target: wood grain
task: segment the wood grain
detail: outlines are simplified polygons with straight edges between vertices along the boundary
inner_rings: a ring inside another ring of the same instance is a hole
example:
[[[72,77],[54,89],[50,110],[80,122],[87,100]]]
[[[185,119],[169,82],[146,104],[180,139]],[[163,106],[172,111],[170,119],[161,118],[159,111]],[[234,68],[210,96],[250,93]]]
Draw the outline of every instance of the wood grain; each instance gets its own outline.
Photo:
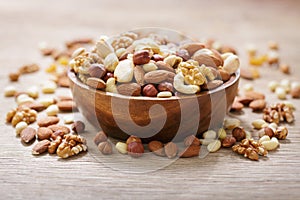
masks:
[[[300,108],[295,111],[296,121],[293,126],[288,126],[290,131],[287,140],[281,142],[280,149],[258,162],[249,161],[226,149],[208,155],[203,158],[182,159],[169,161],[147,154],[140,159],[133,159],[116,153],[111,156],[101,156],[91,142],[96,130],[87,123],[87,132],[83,134],[88,138],[90,148],[88,153],[66,160],[57,159],[57,157],[48,155],[37,157],[31,155],[31,146],[24,146],[15,135],[13,128],[5,124],[5,113],[16,105],[12,98],[1,98],[1,108],[0,183],[1,187],[0,192],[1,199],[168,199],[300,199],[300,128],[299,124]],[[224,43],[236,46],[242,59],[242,65],[247,66],[245,47],[248,43],[255,43],[261,52],[266,51],[268,40],[274,40],[279,42],[281,60],[292,65],[292,76],[282,75],[277,69],[265,67],[261,69],[262,78],[254,81],[241,80],[241,85],[252,82],[256,89],[266,94],[269,103],[278,101],[275,94],[270,93],[266,87],[268,81],[286,78],[299,81],[300,68],[299,45],[300,39],[299,14],[300,2],[296,0],[278,1],[269,1],[265,0],[245,1],[232,0],[228,1],[198,1],[194,0],[180,1],[162,1],[154,0],[150,2],[134,0],[128,1],[121,6],[119,1],[100,0],[74,1],[69,0],[48,2],[35,0],[20,1],[16,0],[5,1],[0,0],[0,33],[1,91],[10,83],[6,75],[25,63],[37,62],[45,69],[52,61],[42,58],[37,49],[37,44],[42,41],[46,41],[55,46],[77,37],[88,36],[97,38],[102,34],[114,34],[137,27],[154,26],[166,27],[182,31],[196,38],[213,37]],[[24,90],[30,85],[40,85],[47,77],[42,70],[34,75],[23,75],[19,82],[12,84]],[[251,128],[251,120],[262,116],[246,108],[243,115],[230,115],[241,119],[244,127]],[[289,98],[299,108],[300,101]],[[75,118],[84,120],[80,113],[75,113]],[[68,91],[62,89],[55,93],[64,94]],[[130,173],[137,170],[141,173]]]

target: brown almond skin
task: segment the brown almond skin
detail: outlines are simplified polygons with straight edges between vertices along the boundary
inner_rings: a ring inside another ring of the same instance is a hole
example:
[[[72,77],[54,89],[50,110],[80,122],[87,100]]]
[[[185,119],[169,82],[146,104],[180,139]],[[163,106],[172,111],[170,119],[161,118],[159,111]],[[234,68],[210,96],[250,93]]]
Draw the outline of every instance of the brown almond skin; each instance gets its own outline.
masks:
[[[189,146],[184,150],[180,153],[179,152],[179,157],[182,158],[188,158],[192,157],[199,156],[200,152],[200,145],[191,145]]]
[[[50,128],[44,127],[39,127],[37,131],[37,135],[39,140],[51,139],[50,138],[53,132]]]
[[[89,77],[86,82],[87,85],[95,89],[102,89],[106,88],[106,84],[102,79],[94,77]]]
[[[253,111],[262,111],[266,106],[266,101],[263,99],[259,99],[252,101],[249,105],[249,106],[252,110]]]
[[[117,86],[117,88],[118,92],[123,95],[130,96],[140,96],[141,92],[141,86],[137,83],[124,83]]]
[[[240,102],[241,103],[245,106],[249,106],[249,104],[255,99],[248,97],[242,96],[238,96],[237,98],[236,96],[236,101]]]
[[[47,127],[51,125],[56,124],[58,123],[60,119],[58,117],[52,116],[47,116],[49,117],[45,117],[38,120],[37,122],[40,128],[41,127]]]
[[[26,127],[26,128],[22,130],[20,134],[21,140],[21,141],[25,143],[29,143],[30,142],[36,138],[36,130],[34,128],[30,127]]]
[[[148,63],[151,59],[149,51],[145,50],[140,50],[142,51],[138,51],[133,54],[133,61],[135,65],[142,65]]]
[[[255,100],[260,99],[265,99],[265,95],[259,92],[253,91],[247,91],[245,94],[245,96],[251,98]]]
[[[154,70],[156,71],[151,71],[145,74],[144,79],[145,82],[150,83],[158,83],[166,81],[171,82],[173,82],[175,74],[175,73],[169,71],[163,70]]]
[[[94,140],[93,140],[96,145],[98,146],[98,144],[102,142],[107,141],[107,136],[103,131],[99,131],[94,138]]]
[[[157,88],[160,92],[163,91],[168,91],[173,93],[174,92],[174,88],[172,83],[167,82],[164,82],[160,83],[157,87]]]
[[[137,66],[134,67],[134,77],[137,83],[138,84],[142,86],[144,85],[144,77],[145,73],[142,67],[137,65]]]
[[[187,137],[186,137],[184,141],[184,145],[186,146],[195,145],[200,146],[201,145],[200,141],[196,136],[192,135],[191,135]]]
[[[150,151],[154,153],[155,155],[162,156],[162,157],[166,156],[165,154],[164,147],[163,143],[159,141],[150,141],[152,142],[148,143],[148,147]]]
[[[159,70],[164,70],[175,73],[175,69],[173,68],[168,64],[163,61],[158,61],[155,63]]]
[[[244,105],[236,100],[234,100],[233,104],[232,104],[230,112],[231,111],[241,111],[244,107]]]
[[[225,82],[229,80],[231,76],[227,71],[220,69],[218,71],[220,75],[222,80]]]
[[[77,110],[77,107],[75,102],[73,101],[61,101],[57,103],[57,105],[60,111],[65,112],[72,112],[73,110]]]
[[[55,140],[59,137],[63,138],[64,136],[65,134],[66,136],[66,133],[60,130],[58,130],[54,132],[51,134],[51,139]]]
[[[59,130],[65,133],[66,134],[70,133],[70,130],[67,126],[54,124],[55,125],[51,125],[46,128],[48,128],[52,130],[52,132],[58,131]]]
[[[201,87],[201,89],[206,90],[211,90],[216,88],[222,85],[223,83],[223,81],[221,80],[211,80],[213,81],[209,81],[207,84],[203,84]]]
[[[178,148],[176,144],[172,142],[170,142],[166,144],[165,147],[165,153],[167,157],[171,159],[172,158],[176,157],[178,152]]]
[[[201,49],[205,48],[205,44],[201,43],[197,43],[195,42],[193,43],[187,43],[181,46],[181,48],[187,50],[188,54],[192,56],[195,52]]]
[[[265,135],[268,135],[271,139],[274,135],[274,132],[271,128],[267,127],[265,127],[264,130]]]
[[[101,78],[106,74],[106,70],[104,66],[101,64],[93,63],[95,64],[92,64],[88,70],[90,76],[92,77]]]
[[[32,152],[33,155],[39,155],[47,151],[48,149],[49,144],[50,146],[50,141],[46,139],[41,141],[40,141],[33,147]]]

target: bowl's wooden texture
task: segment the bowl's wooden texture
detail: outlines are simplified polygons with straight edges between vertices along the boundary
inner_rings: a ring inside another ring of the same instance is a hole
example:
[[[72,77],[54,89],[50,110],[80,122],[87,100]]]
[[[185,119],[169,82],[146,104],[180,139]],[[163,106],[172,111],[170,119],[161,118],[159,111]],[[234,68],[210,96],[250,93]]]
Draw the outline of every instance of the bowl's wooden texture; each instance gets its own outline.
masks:
[[[143,142],[148,142],[154,140],[158,140],[163,142],[183,140],[186,136],[193,135],[201,136],[202,133],[208,129],[221,127],[226,113],[230,107],[237,93],[239,80],[239,71],[230,80],[218,88],[207,92],[203,92],[198,95],[174,97],[164,99],[160,98],[141,97],[132,97],[109,93],[93,89],[83,83],[77,78],[73,72],[69,71],[68,75],[71,81],[71,87],[74,99],[80,111],[87,119],[91,123],[95,126],[100,128],[108,135],[114,138],[125,140],[131,135],[135,135],[142,138]]]

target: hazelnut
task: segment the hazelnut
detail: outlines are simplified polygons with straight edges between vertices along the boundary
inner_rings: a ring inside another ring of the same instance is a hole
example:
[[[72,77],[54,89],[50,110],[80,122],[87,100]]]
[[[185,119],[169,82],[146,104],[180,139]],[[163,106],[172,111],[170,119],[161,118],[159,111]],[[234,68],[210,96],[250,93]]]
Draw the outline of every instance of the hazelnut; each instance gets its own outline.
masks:
[[[232,136],[227,136],[223,139],[222,144],[222,146],[228,148],[228,147],[232,147],[235,143],[236,142],[236,138]]]
[[[99,142],[98,147],[99,150],[102,154],[107,155],[112,154],[112,145],[107,141],[105,141],[100,143]]]
[[[158,85],[158,89],[161,93],[161,91],[166,91],[173,92],[174,88],[173,90],[173,84],[169,82],[163,82]]]
[[[184,141],[184,145],[186,146],[195,145],[200,146],[200,141],[196,136],[192,135],[191,135],[187,137],[186,137]]]
[[[84,132],[85,128],[85,124],[81,121],[76,121],[71,125],[71,129],[76,133],[80,133]]]
[[[90,76],[92,77],[101,78],[106,74],[106,70],[104,66],[101,64],[95,64],[97,63],[93,64],[89,67],[88,71]]]
[[[152,97],[156,97],[158,93],[158,92],[154,85],[152,84],[148,84],[143,88],[142,92],[144,96]]]
[[[142,143],[136,142],[132,142],[128,144],[127,147],[127,151],[130,156],[135,157],[135,158],[140,157],[142,156],[144,152],[144,148]]]
[[[126,143],[127,145],[133,142],[142,143],[141,139],[139,137],[132,135],[126,140]]]
[[[148,50],[142,50],[140,51],[136,51],[133,55],[133,61],[135,65],[142,65],[148,63],[150,60],[151,59],[150,54]]]
[[[272,138],[274,134],[274,130],[273,132],[272,128],[269,127],[265,127],[264,130],[265,135],[270,136],[268,137]]]
[[[236,138],[237,141],[240,141],[246,138],[246,134],[244,128],[240,127],[235,127],[232,131],[232,136]]]
[[[106,83],[109,78],[113,78],[114,76],[115,75],[111,72],[107,72],[102,79],[103,79]]]
[[[97,145],[102,142],[107,141],[107,136],[103,131],[99,131],[101,132],[98,132],[94,138],[94,143]]]

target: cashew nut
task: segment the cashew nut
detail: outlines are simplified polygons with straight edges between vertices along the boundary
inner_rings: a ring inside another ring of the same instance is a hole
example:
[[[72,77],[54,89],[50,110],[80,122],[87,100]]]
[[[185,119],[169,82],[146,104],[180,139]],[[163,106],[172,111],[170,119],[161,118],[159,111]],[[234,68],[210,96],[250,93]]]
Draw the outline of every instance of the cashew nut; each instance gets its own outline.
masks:
[[[104,65],[107,70],[113,72],[115,69],[119,62],[118,58],[115,53],[111,53],[107,55],[104,60]]]
[[[224,61],[223,69],[229,73],[231,74],[235,73],[238,68],[239,68],[240,64],[240,62],[238,56],[234,55],[229,55]]]
[[[198,92],[199,90],[200,92],[200,87],[196,85],[185,85],[184,82],[184,77],[182,73],[183,72],[179,72],[179,73],[175,75],[174,80],[174,84],[173,84],[175,89],[179,92],[186,94],[194,94]]]
[[[126,82],[130,82],[132,80],[133,76],[134,65],[132,60],[127,59],[119,62],[119,63],[116,67],[114,73],[114,75],[118,82],[124,83]]]
[[[117,88],[115,82],[115,78],[112,77],[108,79],[106,83],[106,90],[105,88],[106,92],[118,93]]]

